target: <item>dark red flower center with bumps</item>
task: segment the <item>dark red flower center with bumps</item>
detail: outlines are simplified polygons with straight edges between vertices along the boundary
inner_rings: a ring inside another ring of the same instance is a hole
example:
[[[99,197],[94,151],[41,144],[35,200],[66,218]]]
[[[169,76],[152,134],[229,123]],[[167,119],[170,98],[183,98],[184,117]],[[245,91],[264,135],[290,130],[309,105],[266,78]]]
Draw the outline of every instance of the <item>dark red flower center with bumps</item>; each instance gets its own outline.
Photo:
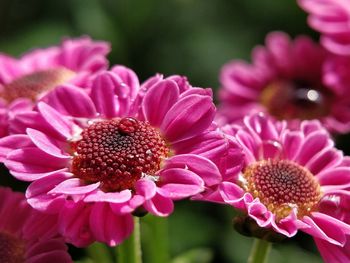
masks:
[[[302,81],[279,80],[271,83],[261,92],[261,102],[266,108],[270,114],[278,119],[300,119],[304,120],[315,119],[328,115],[330,111],[330,107],[332,100],[332,95],[329,91],[322,87],[313,88],[313,87]]]
[[[0,260],[1,262],[10,263],[23,263],[25,258],[24,259],[25,253],[25,247],[23,241],[10,234],[6,232],[0,232]]]
[[[279,220],[289,215],[293,208],[297,208],[297,214],[298,218],[302,218],[304,216],[309,214],[316,209],[321,196],[320,186],[311,172],[305,168],[291,161],[285,160],[263,160],[252,164],[245,168],[242,180],[242,185],[244,189],[252,194],[255,198],[259,198],[261,203],[263,203],[270,211],[276,215],[276,219]]]
[[[72,143],[72,147],[74,154],[72,165],[72,172],[78,177],[89,183],[101,182],[101,189],[107,192],[114,191],[120,191],[126,189],[134,189],[135,182],[144,176],[153,176],[161,167],[162,160],[168,156],[170,151],[166,142],[158,130],[145,121],[141,121],[131,118],[117,118],[110,120],[106,120],[94,123],[82,132],[80,140]]]
[[[7,101],[10,102],[18,98],[28,98],[34,101],[44,92],[49,91],[72,78],[75,74],[74,72],[62,67],[58,68],[50,69],[46,70],[38,71],[28,74],[16,79],[9,83],[3,86],[0,92],[0,96]]]

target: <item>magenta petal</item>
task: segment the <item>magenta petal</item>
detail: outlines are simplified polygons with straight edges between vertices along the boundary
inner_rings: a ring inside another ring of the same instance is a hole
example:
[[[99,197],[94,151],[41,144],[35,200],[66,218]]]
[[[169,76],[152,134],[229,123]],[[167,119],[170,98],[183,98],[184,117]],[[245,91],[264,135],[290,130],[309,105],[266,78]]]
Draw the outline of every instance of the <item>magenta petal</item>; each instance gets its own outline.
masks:
[[[161,126],[161,130],[164,132],[166,139],[172,142],[178,141],[193,137],[200,134],[200,133],[209,128],[213,120],[215,113],[215,107],[210,96],[205,96],[195,95],[191,95],[177,101],[177,102],[167,113],[165,117]]]
[[[204,190],[204,183],[202,179],[196,174],[189,170],[181,168],[172,168],[161,171],[160,176],[161,185],[158,191],[162,196],[170,198],[176,200],[189,197],[193,195],[197,194]]]
[[[181,155],[177,155],[167,160],[166,165],[167,168],[180,168],[185,169],[186,167],[191,171],[198,175],[204,180],[206,185],[210,186],[218,184],[222,178],[219,170],[217,166],[207,158],[202,157],[198,155],[190,154],[183,154]]]
[[[30,181],[36,180],[44,176],[48,173],[54,172],[66,168],[69,161],[49,155],[37,148],[30,147],[13,151],[7,156],[7,161],[4,163],[14,176],[20,180]]]
[[[27,132],[27,133],[30,138],[37,147],[48,154],[58,158],[67,159],[71,158],[71,156],[64,154],[57,144],[56,140],[41,132],[40,131],[29,128],[28,127]]]
[[[130,200],[132,196],[132,194],[130,190],[124,190],[120,192],[112,192],[106,193],[102,191],[99,190],[89,194],[84,200],[86,202],[99,202],[118,203],[122,203],[126,202]]]
[[[346,224],[336,219],[331,217],[324,214],[320,216],[317,215],[321,213],[312,213],[312,218],[306,216],[301,220],[309,226],[301,229],[303,231],[307,233],[316,238],[322,239],[333,244],[341,246],[345,244],[346,240],[346,232],[349,232],[349,226],[347,225],[344,233],[342,225],[346,225]]]
[[[32,142],[27,135],[12,135],[0,139],[0,162],[4,162],[5,158],[7,154],[14,150],[21,148],[24,148],[30,146],[34,146]]]
[[[137,194],[143,196],[146,200],[150,199],[155,196],[157,190],[157,186],[156,185],[153,181],[145,179],[141,179],[137,181],[135,185],[136,191]]]
[[[315,237],[315,242],[318,249],[324,261],[330,263],[334,262],[345,263],[350,262],[350,242],[347,242],[346,246],[344,247],[334,245],[322,239],[316,238]]]
[[[133,99],[135,97],[139,89],[140,85],[138,78],[134,71],[133,71],[130,69],[120,65],[119,65],[112,67],[111,71],[117,74],[125,84],[129,87],[130,91],[130,95]]]
[[[48,105],[42,102],[38,103],[38,108],[43,117],[49,125],[65,138],[70,138],[72,137],[72,133],[73,123],[72,123],[62,115],[54,109]]]
[[[223,182],[220,186],[219,185],[220,193],[225,202],[232,204],[242,198],[244,194],[244,192],[242,188],[235,184],[230,182]]]
[[[64,114],[69,115],[76,117],[94,117],[96,114],[96,110],[94,105],[87,93],[80,88],[72,85],[63,85],[48,93],[45,97],[45,101],[54,108],[58,111]]]
[[[323,149],[329,145],[329,139],[325,132],[318,132],[316,133],[310,134],[305,140],[303,144],[300,149],[300,153],[296,158],[299,164],[303,165],[307,163],[313,156]]]
[[[121,80],[113,73],[109,72],[105,72],[97,76],[94,81],[92,86],[91,97],[96,107],[97,112],[108,118],[115,117],[117,113],[118,107],[115,94],[115,90],[122,85]]]
[[[92,208],[89,223],[90,221],[91,230],[95,237],[97,241],[105,243],[112,247],[121,243],[132,233],[133,229],[133,220],[131,214],[122,215],[118,215],[114,214],[108,204],[104,203],[95,203]]]
[[[331,169],[323,171],[317,175],[317,178],[319,182],[322,186],[329,185],[338,185],[340,186],[345,185],[350,183],[350,167],[336,167]]]
[[[78,195],[82,195],[91,192],[96,189],[100,186],[100,182],[99,182],[92,184],[84,185],[84,184],[81,179],[77,178],[72,178],[62,182],[56,186],[50,191],[49,190],[49,194],[57,194]]]
[[[157,193],[151,200],[147,200],[144,204],[145,209],[154,215],[163,217],[167,216],[172,213],[174,209],[174,205],[172,200],[170,198],[162,196],[161,194]]]
[[[160,126],[166,114],[169,110],[176,102],[179,96],[179,91],[178,87],[174,81],[167,80],[163,80],[154,85],[151,89],[149,89],[145,96],[142,104],[143,106],[143,112],[145,116],[146,120],[148,120],[152,126],[156,127]]]
[[[78,247],[85,247],[91,244],[94,240],[91,230],[89,226],[89,221],[91,210],[91,206],[86,204],[82,202],[74,203],[76,202],[69,202],[63,206],[58,219],[60,232],[65,238],[68,242]]]
[[[55,187],[55,186],[68,179],[71,175],[67,173],[58,173],[52,175],[46,176],[31,183],[27,189],[26,193],[26,197],[29,204],[36,209],[42,211],[49,212],[58,212],[61,208],[64,201],[65,197],[61,196],[52,196],[47,193]]]

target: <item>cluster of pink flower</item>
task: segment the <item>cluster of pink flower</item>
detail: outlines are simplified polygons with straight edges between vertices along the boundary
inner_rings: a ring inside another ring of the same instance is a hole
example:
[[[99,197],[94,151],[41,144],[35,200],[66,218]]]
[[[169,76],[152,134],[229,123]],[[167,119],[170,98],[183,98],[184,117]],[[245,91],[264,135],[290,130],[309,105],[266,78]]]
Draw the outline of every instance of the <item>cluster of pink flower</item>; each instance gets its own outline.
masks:
[[[299,230],[313,236],[323,258],[328,262],[350,262],[350,246],[350,159],[334,147],[334,143],[329,134],[350,132],[350,91],[348,87],[350,68],[350,7],[346,0],[301,0],[300,5],[310,13],[310,26],[322,32],[321,45],[304,36],[291,40],[286,34],[279,32],[268,34],[265,46],[254,49],[251,64],[240,61],[234,61],[224,66],[221,73],[220,104],[216,113],[211,90],[191,86],[185,77],[156,75],[142,83],[131,69],[119,65],[109,68],[106,56],[110,49],[106,42],[95,42],[87,38],[64,40],[61,46],[32,51],[17,60],[6,55],[0,55],[0,160],[16,179],[31,182],[24,196],[1,188],[0,257],[33,262],[46,262],[51,257],[60,262],[72,262],[63,243],[68,242],[82,248],[96,241],[112,246],[122,243],[133,231],[133,216],[145,212],[164,217],[170,215],[174,208],[173,201],[186,198],[229,205],[244,212],[238,223],[251,235],[267,239],[275,234],[292,238]]]

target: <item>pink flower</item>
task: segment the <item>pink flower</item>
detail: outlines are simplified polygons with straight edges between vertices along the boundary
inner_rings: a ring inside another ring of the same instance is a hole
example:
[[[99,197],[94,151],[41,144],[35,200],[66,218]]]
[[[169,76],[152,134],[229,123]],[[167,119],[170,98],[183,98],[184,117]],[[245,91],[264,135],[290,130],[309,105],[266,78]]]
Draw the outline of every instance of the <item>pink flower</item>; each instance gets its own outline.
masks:
[[[16,115],[24,111],[32,109],[33,103],[42,98],[49,91],[61,84],[68,83],[74,83],[84,87],[88,84],[93,74],[105,69],[109,65],[106,56],[110,49],[108,44],[104,42],[93,42],[88,36],[83,38],[72,40],[68,39],[64,40],[60,46],[56,46],[43,49],[37,49],[23,55],[20,59],[16,59],[4,54],[0,54],[0,138],[8,134],[10,129],[9,122],[14,119]]]
[[[244,119],[242,126],[225,126],[223,129],[232,140],[236,140],[243,150],[244,162],[242,169],[234,176],[218,185],[216,193],[220,194],[224,202],[245,212],[249,220],[254,220],[259,227],[291,238],[300,230],[314,237],[317,244],[331,244],[337,246],[340,251],[344,246],[350,233],[350,225],[343,221],[344,216],[349,216],[349,211],[344,205],[348,200],[350,192],[350,177],[349,158],[343,156],[342,152],[334,148],[334,144],[326,130],[323,129],[318,121],[302,121],[298,129],[292,130],[287,129],[285,122],[274,122],[261,113],[248,116]],[[212,199],[203,192],[204,200]],[[320,248],[321,254],[328,253]],[[210,195],[215,196],[214,191]]]
[[[80,89],[64,85],[47,94],[46,100],[51,106],[43,102],[38,103],[38,111],[24,114],[17,124],[19,130],[24,130],[27,126],[26,134],[11,135],[0,140],[0,156],[11,173],[20,180],[33,181],[26,193],[29,202],[34,208],[51,213],[60,213],[60,230],[76,246],[84,246],[95,240],[106,243],[112,246],[121,243],[133,230],[131,214],[146,211],[158,216],[168,216],[173,210],[173,201],[189,197],[203,191],[206,185],[216,184],[222,179],[212,175],[212,170],[217,169],[214,162],[222,162],[221,150],[227,147],[226,139],[216,131],[213,122],[215,111],[210,90],[191,87],[184,77],[174,76],[165,79],[160,75],[153,77],[140,86],[138,79],[134,72],[122,66],[116,66],[111,71],[101,73],[93,80],[90,95]]]
[[[0,188],[0,215],[1,219],[0,224],[0,254],[1,262],[21,262],[32,263],[55,262],[60,262],[64,263],[73,262],[67,251],[63,238],[57,235],[57,228],[55,216],[47,215],[38,212],[30,207],[27,203],[23,194],[14,192],[7,188]]]
[[[233,61],[225,65],[222,69],[220,79],[222,87],[220,97],[222,104],[219,110],[220,119],[224,123],[240,122],[245,115],[254,112],[266,112],[278,119],[288,120],[290,127],[297,125],[301,120],[318,119],[330,130],[334,132],[350,132],[350,115],[348,114],[350,103],[349,97],[344,90],[344,83],[332,68],[335,64],[326,60],[327,56],[325,51],[310,39],[304,36],[299,36],[293,42],[286,34],[279,32],[269,33],[266,39],[266,47],[256,47],[253,51],[251,64],[241,61]],[[323,75],[323,67],[328,71]]]
[[[309,12],[308,22],[311,27],[322,34],[320,40],[323,46],[333,53],[341,55],[350,55],[350,8],[348,0],[299,0],[298,3],[305,11]]]

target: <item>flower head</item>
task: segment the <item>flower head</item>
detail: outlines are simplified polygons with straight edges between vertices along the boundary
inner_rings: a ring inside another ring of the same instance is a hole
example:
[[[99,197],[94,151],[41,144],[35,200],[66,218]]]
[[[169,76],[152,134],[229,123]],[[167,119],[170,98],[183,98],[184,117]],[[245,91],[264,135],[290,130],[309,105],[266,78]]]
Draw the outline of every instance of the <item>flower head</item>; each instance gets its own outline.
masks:
[[[0,226],[0,257],[2,262],[28,262],[32,263],[41,262],[60,262],[67,263],[72,261],[67,251],[67,248],[62,237],[57,234],[56,216],[45,215],[35,210],[28,205],[23,194],[14,192],[6,188],[0,188],[0,195],[1,199],[0,210],[1,221]]]
[[[344,0],[298,0],[299,4],[305,11],[309,12],[308,22],[311,27],[322,34],[320,40],[323,46],[333,53],[341,55],[350,55],[350,9],[348,1]]]
[[[329,73],[322,73],[324,69],[330,69],[331,65],[327,60],[326,52],[309,38],[301,36],[292,41],[288,36],[280,32],[275,32],[268,35],[266,39],[266,47],[258,47],[254,49],[252,57],[252,65],[241,61],[234,61],[227,64],[222,68],[220,79],[222,87],[220,93],[221,105],[219,112],[222,121],[227,123],[240,122],[245,115],[252,112],[266,112],[280,120],[288,120],[290,126],[297,125],[302,120],[318,119],[330,130],[336,132],[346,132],[350,130],[350,119],[346,112],[350,104],[342,86],[343,82],[335,84],[335,74]]]
[[[11,129],[9,122],[19,113],[32,109],[34,103],[45,96],[45,94],[59,85],[67,83],[73,83],[78,84],[83,87],[87,86],[93,74],[98,72],[107,67],[108,63],[105,56],[109,51],[109,45],[104,42],[93,42],[89,37],[85,37],[78,39],[65,39],[60,46],[56,46],[43,49],[38,49],[28,52],[18,59],[13,58],[4,54],[0,54],[0,117],[1,121],[0,128],[0,137],[7,135]]]
[[[341,151],[335,149],[333,143],[328,134],[317,121],[305,121],[301,123],[298,129],[289,130],[284,122],[275,122],[261,113],[245,117],[242,126],[225,126],[224,130],[232,139],[237,141],[243,151],[245,160],[242,169],[232,179],[224,181],[218,188],[223,200],[227,203],[245,212],[248,217],[254,220],[259,227],[272,230],[287,237],[292,237],[300,230],[305,232],[317,239],[321,239],[337,246],[343,246],[350,232],[350,226],[335,217],[333,213],[346,213],[337,203],[346,200],[349,194],[349,182],[350,170],[348,164],[349,159],[343,156]]]
[[[173,210],[173,201],[194,195],[204,190],[205,184],[215,184],[221,179],[212,175],[211,171],[215,165],[209,159],[220,162],[221,158],[217,153],[218,149],[226,148],[226,140],[216,132],[213,122],[215,111],[210,90],[191,87],[184,77],[175,76],[164,79],[160,74],[150,79],[140,86],[135,73],[123,66],[116,66],[111,71],[101,73],[93,80],[90,94],[71,86],[62,86],[47,94],[46,100],[52,107],[43,102],[38,103],[37,112],[22,114],[23,124],[20,119],[17,124],[19,130],[26,130],[26,134],[11,135],[0,140],[0,154],[10,172],[18,179],[32,182],[27,191],[28,202],[37,209],[61,214],[60,224],[62,232],[76,245],[83,246],[95,240],[115,245],[123,241],[132,231],[131,214],[143,209],[157,216],[168,216]],[[85,240],[78,232],[69,230],[72,221],[78,221],[75,226],[84,232]],[[107,222],[120,221],[119,225]]]

